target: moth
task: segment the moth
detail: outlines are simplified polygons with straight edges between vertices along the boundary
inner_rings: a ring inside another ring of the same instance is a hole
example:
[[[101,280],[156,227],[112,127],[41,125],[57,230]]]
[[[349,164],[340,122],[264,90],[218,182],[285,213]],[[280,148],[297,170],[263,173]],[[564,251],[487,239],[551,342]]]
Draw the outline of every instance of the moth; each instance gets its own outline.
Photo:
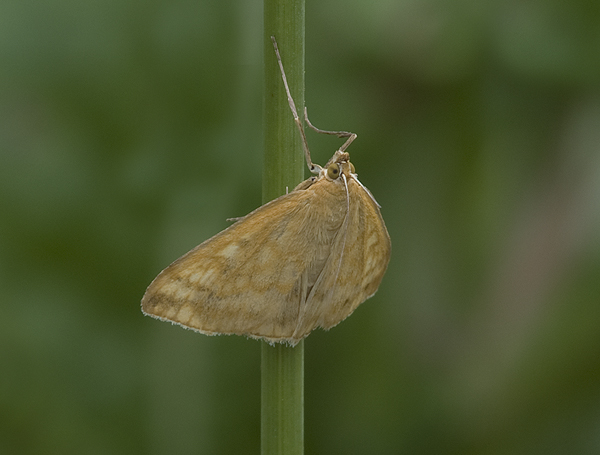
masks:
[[[155,278],[147,289],[141,304],[143,313],[208,335],[235,334],[264,340],[272,344],[276,342],[295,345],[317,327],[329,329],[348,317],[362,302],[375,294],[387,269],[391,252],[391,242],[377,202],[368,189],[360,182],[346,149],[357,136],[353,133],[325,131],[314,127],[308,120],[306,108],[304,112],[307,125],[318,132],[348,139],[334,154],[324,167],[312,163],[304,131],[290,92],[276,41],[272,36],[274,48],[292,113],[301,135],[308,169],[315,175],[299,184],[293,191],[261,206],[172,263]]]

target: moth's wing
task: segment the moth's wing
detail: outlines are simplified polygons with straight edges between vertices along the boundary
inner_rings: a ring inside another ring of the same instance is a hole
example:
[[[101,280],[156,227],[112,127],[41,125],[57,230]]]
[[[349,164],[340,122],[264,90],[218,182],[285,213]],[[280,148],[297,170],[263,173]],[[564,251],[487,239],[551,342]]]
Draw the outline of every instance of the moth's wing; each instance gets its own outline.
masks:
[[[348,183],[349,209],[348,216],[331,247],[329,258],[317,282],[312,289],[302,310],[299,324],[294,335],[300,337],[305,336],[316,326],[328,329],[336,325],[351,314],[358,305],[373,295],[377,290],[389,263],[391,252],[391,241],[379,209],[372,197],[361,185],[350,179]]]
[[[311,231],[305,225],[310,218],[312,192],[299,189],[266,204],[192,250],[163,270],[149,286],[142,300],[142,308],[145,313],[157,318],[171,321],[206,334],[239,334],[276,341],[298,342],[292,338],[297,323],[300,306],[306,300],[309,277],[308,269],[312,260],[322,252],[317,251],[318,245],[311,241]]]

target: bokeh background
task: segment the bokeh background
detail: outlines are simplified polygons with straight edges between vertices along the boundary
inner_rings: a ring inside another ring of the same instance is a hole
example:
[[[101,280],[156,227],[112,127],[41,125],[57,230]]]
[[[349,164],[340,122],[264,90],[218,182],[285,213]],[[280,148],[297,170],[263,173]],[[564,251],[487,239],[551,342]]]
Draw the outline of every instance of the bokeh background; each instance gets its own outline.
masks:
[[[331,332],[317,331],[306,340],[306,454],[600,454],[600,3],[586,1],[364,0],[320,0],[307,2],[306,102],[317,127],[358,132],[350,151],[361,180],[379,200],[394,245],[390,267],[377,295]],[[221,454],[258,453],[260,444],[260,343],[240,337],[207,337],[142,316],[138,305],[148,283],[171,261],[228,225],[226,218],[244,215],[261,204],[262,82],[261,2],[255,1],[9,1],[0,2],[0,454]],[[309,133],[314,161],[324,163],[341,142]]]

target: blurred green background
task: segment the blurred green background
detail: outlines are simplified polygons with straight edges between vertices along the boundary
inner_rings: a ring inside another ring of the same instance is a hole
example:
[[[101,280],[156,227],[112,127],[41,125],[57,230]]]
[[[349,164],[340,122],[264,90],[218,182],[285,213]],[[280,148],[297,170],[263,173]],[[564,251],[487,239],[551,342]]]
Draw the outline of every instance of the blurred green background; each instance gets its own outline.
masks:
[[[306,454],[598,454],[600,446],[600,2],[439,0],[325,1],[307,3],[306,102],[316,127],[355,131],[359,137],[349,150],[361,180],[378,199],[393,242],[392,261],[378,293],[331,332],[317,331],[306,340]],[[240,337],[207,337],[142,316],[138,305],[148,283],[170,262],[260,204],[262,161],[262,7],[259,1],[6,1],[0,4],[0,454],[222,454],[259,453],[260,343]],[[323,164],[341,141],[308,133],[314,161]]]

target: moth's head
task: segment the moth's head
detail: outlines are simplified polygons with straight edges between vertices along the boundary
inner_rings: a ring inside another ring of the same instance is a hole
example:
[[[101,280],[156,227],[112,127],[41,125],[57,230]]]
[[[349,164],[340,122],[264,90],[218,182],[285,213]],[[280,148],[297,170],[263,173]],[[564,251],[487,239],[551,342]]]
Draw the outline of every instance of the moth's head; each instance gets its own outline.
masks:
[[[351,177],[351,174],[356,175],[354,166],[349,159],[349,154],[345,152],[341,152],[338,150],[322,169],[320,174],[331,181],[336,181],[343,173],[348,181]]]

